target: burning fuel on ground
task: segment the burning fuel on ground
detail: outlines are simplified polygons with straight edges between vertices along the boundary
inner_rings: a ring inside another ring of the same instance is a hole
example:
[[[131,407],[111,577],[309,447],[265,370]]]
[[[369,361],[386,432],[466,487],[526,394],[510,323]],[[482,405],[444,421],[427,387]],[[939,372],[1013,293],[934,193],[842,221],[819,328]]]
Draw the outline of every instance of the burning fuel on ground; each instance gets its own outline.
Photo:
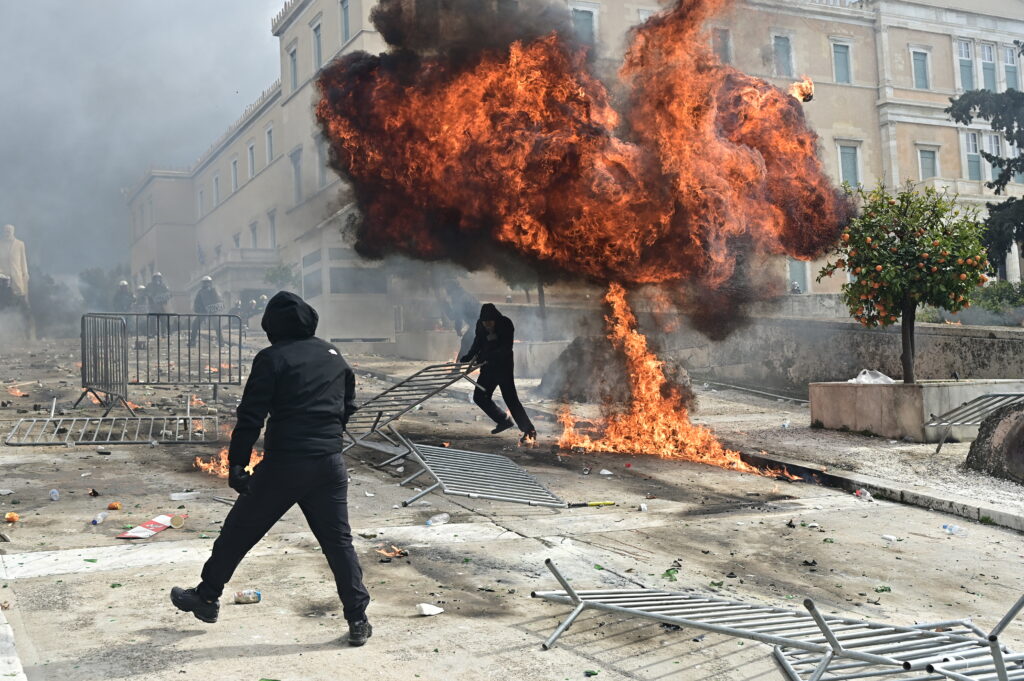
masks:
[[[789,93],[719,62],[713,55],[703,24],[729,4],[724,0],[681,0],[634,29],[618,75],[600,77],[590,47],[573,41],[569,27],[545,3],[525,1],[497,18],[472,0],[454,0],[441,15],[417,16],[401,0],[383,0],[372,18],[392,49],[383,55],[349,54],[326,68],[319,81],[318,120],[331,146],[332,166],[350,182],[364,217],[355,232],[357,251],[370,258],[398,252],[425,260],[452,260],[472,270],[523,261],[542,271],[607,286],[608,338],[628,359],[632,404],[610,410],[595,437],[576,432],[571,415],[564,414],[561,444],[588,450],[623,451],[718,462],[736,468],[749,467],[702,428],[690,425],[683,395],[666,381],[661,363],[648,347],[627,301],[630,290],[655,286],[703,333],[719,339],[743,324],[746,304],[781,294],[771,265],[778,256],[812,259],[834,241],[854,209],[827,177],[816,154],[817,137],[805,121],[801,103],[814,93],[808,79]],[[502,29],[481,33],[481,20]]]

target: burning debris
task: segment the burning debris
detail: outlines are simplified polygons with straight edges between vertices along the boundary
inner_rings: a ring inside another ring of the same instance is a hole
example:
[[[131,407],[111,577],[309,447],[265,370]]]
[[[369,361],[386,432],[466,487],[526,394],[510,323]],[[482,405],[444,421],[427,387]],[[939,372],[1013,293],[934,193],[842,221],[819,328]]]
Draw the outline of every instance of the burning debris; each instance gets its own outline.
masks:
[[[788,91],[790,95],[803,102],[810,102],[814,96],[814,84],[812,80],[809,76],[803,75],[801,81],[795,82],[789,86]]]
[[[398,251],[425,260],[450,259],[472,269],[524,261],[543,271],[607,285],[609,339],[626,357],[630,378],[630,406],[607,413],[600,439],[576,431],[573,417],[564,414],[562,444],[587,450],[632,452],[712,462],[743,470],[753,469],[719,444],[708,430],[689,424],[683,392],[666,381],[662,362],[650,351],[626,299],[627,290],[655,286],[705,334],[720,339],[743,323],[746,304],[782,293],[771,262],[781,254],[809,260],[833,243],[854,209],[828,179],[816,154],[817,136],[807,125],[799,102],[780,89],[717,61],[702,28],[727,0],[680,1],[633,30],[613,98],[608,86],[594,75],[588,46],[578,44],[562,21],[538,30],[538,1],[496,11],[474,0],[451,0],[441,15],[419,16],[399,0],[382,0],[372,19],[393,50],[378,56],[355,52],[336,61],[319,78],[318,122],[331,145],[332,165],[352,183],[364,218],[356,229],[356,250],[371,258]],[[481,35],[471,29],[480,20],[501,28]]]
[[[212,457],[208,460],[196,456],[193,463],[194,467],[204,472],[226,480],[229,472],[228,447],[223,447],[216,456]],[[264,454],[260,451],[254,450],[252,454],[251,462],[245,469],[248,473],[253,473],[254,469],[264,458]]]

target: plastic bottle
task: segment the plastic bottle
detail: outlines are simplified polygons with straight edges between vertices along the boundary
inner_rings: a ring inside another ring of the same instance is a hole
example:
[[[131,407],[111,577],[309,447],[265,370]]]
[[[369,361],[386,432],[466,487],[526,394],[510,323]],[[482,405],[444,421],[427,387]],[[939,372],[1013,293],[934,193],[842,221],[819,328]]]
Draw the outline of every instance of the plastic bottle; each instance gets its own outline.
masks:
[[[246,590],[235,592],[234,597],[234,602],[237,604],[246,604],[259,603],[261,600],[261,593],[259,590],[251,589],[246,589]]]
[[[443,513],[432,516],[426,522],[426,526],[432,526],[441,525],[447,523],[450,519],[450,515],[447,513]]]
[[[966,536],[967,530],[960,526],[953,524],[943,524],[942,527],[943,530],[946,534],[956,536]]]
[[[91,524],[94,525],[102,524],[109,514],[106,510],[99,513],[92,519]]]
[[[49,492],[49,496],[52,502],[53,501],[58,501],[60,496],[59,490],[55,489],[51,489]]]
[[[873,503],[874,499],[870,492],[865,489],[859,489],[854,492],[854,496],[861,500]]]

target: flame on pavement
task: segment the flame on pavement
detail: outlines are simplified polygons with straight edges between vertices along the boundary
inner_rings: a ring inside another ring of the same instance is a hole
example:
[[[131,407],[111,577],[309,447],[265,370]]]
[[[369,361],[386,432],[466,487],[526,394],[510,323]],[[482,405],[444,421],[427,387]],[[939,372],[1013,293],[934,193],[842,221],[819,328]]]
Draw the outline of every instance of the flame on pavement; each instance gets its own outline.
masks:
[[[194,467],[204,472],[217,477],[227,479],[229,471],[228,448],[224,447],[219,451],[217,455],[206,460],[198,456],[194,458]],[[252,474],[255,467],[263,460],[264,456],[262,452],[254,451],[251,457],[250,463],[245,470]]]

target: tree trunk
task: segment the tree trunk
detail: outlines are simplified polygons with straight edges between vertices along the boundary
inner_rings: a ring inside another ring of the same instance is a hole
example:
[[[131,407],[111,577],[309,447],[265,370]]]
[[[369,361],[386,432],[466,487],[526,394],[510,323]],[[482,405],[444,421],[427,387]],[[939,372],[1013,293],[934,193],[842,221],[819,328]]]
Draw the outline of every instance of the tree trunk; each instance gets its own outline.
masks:
[[[537,288],[537,294],[539,309],[539,316],[541,321],[542,331],[542,340],[547,340],[546,304],[544,285],[542,281],[538,281]]]
[[[914,330],[917,303],[909,298],[903,300],[901,329],[902,343],[902,350],[901,359],[903,371],[903,383],[908,384],[916,383],[914,368],[915,339]]]

